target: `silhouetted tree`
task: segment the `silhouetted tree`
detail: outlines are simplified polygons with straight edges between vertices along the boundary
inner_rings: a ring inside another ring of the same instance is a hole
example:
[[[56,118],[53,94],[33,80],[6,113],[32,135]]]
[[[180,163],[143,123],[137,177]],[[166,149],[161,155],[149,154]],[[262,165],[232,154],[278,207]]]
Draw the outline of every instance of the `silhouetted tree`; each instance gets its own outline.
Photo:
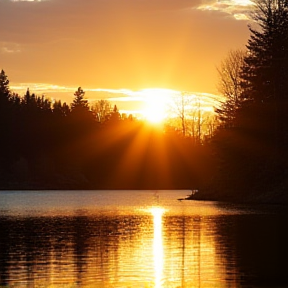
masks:
[[[52,109],[51,104],[52,104],[51,100],[47,98],[43,95],[40,97],[36,97],[37,107],[38,108],[44,111],[49,111],[50,113]]]
[[[244,59],[245,63],[242,74],[244,91],[243,95],[246,100],[246,104],[239,115],[239,119],[242,126],[251,127],[252,123],[255,129],[267,134],[266,138],[274,139],[274,149],[276,153],[282,145],[283,148],[288,142],[287,110],[288,108],[288,0],[256,0],[255,5],[256,9],[254,15],[254,19],[260,28],[256,29],[251,26],[249,28],[251,35],[247,45],[248,51],[247,55]]]
[[[194,141],[200,143],[203,137],[203,132],[204,128],[203,126],[205,122],[204,113],[202,109],[201,108],[201,102],[199,98],[198,97],[194,97],[192,107],[190,115],[192,127]]]
[[[229,127],[233,126],[235,124],[234,121],[237,109],[239,108],[243,99],[241,96],[243,92],[241,73],[243,68],[244,63],[244,59],[246,52],[242,50],[231,50],[228,54],[226,58],[221,62],[219,67],[217,67],[218,77],[218,90],[221,94],[224,99],[220,101],[220,107],[215,108],[215,111],[218,115],[219,119],[222,123],[222,126]]]
[[[249,27],[251,33],[247,46],[248,51],[244,58],[244,63],[241,73],[241,106],[236,110],[235,121],[237,128],[219,130],[214,138],[218,159],[218,174],[215,178],[214,186],[220,185],[218,190],[227,192],[226,196],[237,199],[262,196],[266,193],[272,197],[277,193],[287,193],[287,159],[288,131],[287,127],[288,93],[288,0],[256,0],[253,17],[257,28]]]
[[[211,123],[212,119],[215,120],[215,116],[210,112],[205,111],[201,105],[202,101],[201,97],[185,92],[180,93],[182,94],[175,95],[173,96],[171,105],[170,106],[170,113],[172,117],[166,120],[166,132],[173,133],[181,131],[182,136],[187,137],[191,137],[194,143],[201,143],[203,139],[211,136]],[[208,128],[208,121],[210,126]]]
[[[21,97],[16,93],[12,93],[10,97],[10,99],[12,103],[12,105],[17,106],[19,107],[21,103]]]
[[[70,112],[70,110],[69,105],[65,104],[67,103],[65,102],[62,104],[61,100],[56,100],[53,104],[53,113],[56,115],[65,117],[66,115],[67,117]]]
[[[1,105],[4,101],[8,101],[10,95],[9,82],[8,78],[4,71],[5,70],[1,70],[0,75],[0,103]]]
[[[92,106],[92,110],[97,122],[103,123],[109,119],[112,111],[111,103],[107,100],[104,100],[103,99],[96,101]]]
[[[174,113],[180,121],[181,131],[183,136],[186,136],[187,134],[187,119],[189,107],[191,104],[191,97],[187,93],[183,92],[180,93],[182,94],[173,96],[173,102],[170,108],[173,115]]]
[[[88,100],[84,98],[85,94],[85,93],[81,87],[80,86],[74,94],[74,98],[72,103],[71,104],[71,111],[69,114],[69,119],[71,127],[73,127],[74,131],[72,132],[71,130],[71,134],[74,139],[81,138],[91,130],[95,122],[92,111],[90,109],[88,102]]]
[[[89,127],[93,124],[94,120],[92,111],[90,111],[90,106],[89,108],[88,100],[84,98],[85,94],[85,93],[81,87],[80,86],[74,94],[74,98],[73,101],[71,105],[71,114],[70,112],[71,119],[74,124],[72,125],[78,126],[79,132],[82,128],[82,130],[89,130]]]
[[[23,95],[22,103],[26,105],[27,105],[31,104],[29,103],[34,101],[31,101],[32,96],[31,96],[29,88],[26,90],[26,92],[24,96]]]
[[[254,20],[261,29],[256,29],[251,26],[249,28],[251,35],[247,46],[248,52],[245,58],[245,64],[242,77],[245,81],[245,96],[250,100],[263,103],[276,98],[275,92],[281,92],[275,89],[279,85],[286,90],[277,97],[287,97],[287,81],[288,74],[287,70],[288,48],[288,0],[254,0],[256,9],[253,15]]]
[[[1,175],[1,168],[2,168],[4,172],[7,165],[7,161],[10,150],[9,143],[11,139],[11,127],[10,122],[12,117],[11,112],[10,106],[10,102],[9,100],[10,96],[9,81],[7,76],[4,71],[5,70],[1,70],[0,75],[0,133],[1,137],[0,150],[0,177]]]
[[[113,122],[121,120],[121,116],[118,109],[116,105],[114,105],[114,107],[110,115],[109,121],[112,121]]]
[[[88,100],[84,99],[85,93],[81,87],[78,87],[77,91],[74,93],[74,97],[75,96],[71,105],[71,110],[72,112],[76,110],[84,110],[89,111],[89,109]]]

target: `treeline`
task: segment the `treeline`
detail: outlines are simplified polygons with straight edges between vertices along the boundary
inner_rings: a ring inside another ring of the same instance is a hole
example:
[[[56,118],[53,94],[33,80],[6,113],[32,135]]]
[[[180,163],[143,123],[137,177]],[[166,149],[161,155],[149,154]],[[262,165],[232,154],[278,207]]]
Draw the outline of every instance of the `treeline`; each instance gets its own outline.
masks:
[[[52,103],[49,99],[33,94],[28,90],[24,96],[20,97],[10,91],[8,78],[3,69],[0,75],[0,131],[1,135],[0,170],[1,189],[167,189],[186,188],[199,186],[203,176],[206,169],[202,159],[208,159],[204,146],[196,147],[191,139],[180,136],[174,132],[164,133],[142,121],[121,115],[116,106],[112,107],[108,101],[100,100],[90,106],[84,96],[85,92],[79,87],[74,96],[73,102],[69,105],[60,101]]]
[[[249,26],[250,37],[244,51],[231,51],[218,68],[219,76],[219,90],[225,98],[216,111],[222,123],[213,138],[217,165],[214,178],[211,183],[213,191],[208,198],[214,195],[222,199],[265,199],[269,201],[287,201],[288,181],[288,155],[287,151],[288,145],[288,0],[256,0],[253,15],[254,23]]]

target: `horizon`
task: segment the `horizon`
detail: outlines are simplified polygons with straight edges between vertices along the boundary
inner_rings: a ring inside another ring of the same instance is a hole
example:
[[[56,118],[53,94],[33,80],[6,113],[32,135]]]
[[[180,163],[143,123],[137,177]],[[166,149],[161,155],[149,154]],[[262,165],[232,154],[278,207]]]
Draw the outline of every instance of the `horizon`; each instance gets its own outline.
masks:
[[[168,108],[166,107],[173,96],[181,95],[183,92],[170,89],[158,88],[149,88],[140,90],[118,89],[86,89],[81,86],[85,93],[85,98],[91,106],[96,102],[100,100],[108,100],[112,106],[116,105],[120,113],[130,115],[140,119],[145,119],[153,123],[161,122],[166,118],[172,118],[164,110]],[[56,101],[60,100],[64,103],[65,102],[69,105],[73,102],[74,94],[77,89],[76,87],[64,87],[48,84],[42,84],[27,83],[27,88],[25,84],[15,85],[10,85],[11,92],[18,94],[21,98],[26,92],[28,88],[31,93],[33,93],[38,96],[44,96],[52,101]],[[205,93],[185,91],[185,94],[193,98],[197,98],[202,104],[202,110],[213,112],[214,107],[219,103],[220,95]],[[162,102],[163,106],[160,112],[161,116],[155,116],[160,114],[155,109],[159,108]]]

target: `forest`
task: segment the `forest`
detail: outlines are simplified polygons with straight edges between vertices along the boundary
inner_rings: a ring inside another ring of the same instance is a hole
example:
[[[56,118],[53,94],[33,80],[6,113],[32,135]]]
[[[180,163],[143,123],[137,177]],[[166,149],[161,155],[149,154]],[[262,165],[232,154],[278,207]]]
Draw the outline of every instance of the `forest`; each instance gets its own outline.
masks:
[[[121,115],[116,106],[113,107],[103,100],[99,100],[94,108],[90,106],[81,87],[75,92],[72,104],[63,103],[59,100],[53,102],[44,96],[38,96],[28,90],[25,95],[19,96],[10,90],[8,77],[3,69],[0,74],[0,189],[10,190],[37,189],[41,190],[58,189],[199,189],[197,199],[283,203],[287,203],[288,180],[288,120],[288,0],[266,0],[255,2],[254,24],[248,27],[250,34],[245,51],[235,50],[230,52],[217,69],[219,76],[219,91],[223,97],[215,111],[218,120],[217,128],[207,137],[197,141],[191,135],[187,135],[176,129],[168,129],[161,131],[143,121]]]

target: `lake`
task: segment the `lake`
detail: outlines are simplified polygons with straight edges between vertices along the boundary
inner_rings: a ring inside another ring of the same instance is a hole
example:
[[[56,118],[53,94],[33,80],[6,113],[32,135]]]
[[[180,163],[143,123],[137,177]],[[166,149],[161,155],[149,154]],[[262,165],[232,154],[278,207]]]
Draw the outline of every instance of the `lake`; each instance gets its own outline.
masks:
[[[245,205],[203,201],[177,201],[186,196],[190,191],[0,191],[0,287],[119,287],[180,288],[210,287],[288,287],[287,218],[286,207],[277,205]]]

